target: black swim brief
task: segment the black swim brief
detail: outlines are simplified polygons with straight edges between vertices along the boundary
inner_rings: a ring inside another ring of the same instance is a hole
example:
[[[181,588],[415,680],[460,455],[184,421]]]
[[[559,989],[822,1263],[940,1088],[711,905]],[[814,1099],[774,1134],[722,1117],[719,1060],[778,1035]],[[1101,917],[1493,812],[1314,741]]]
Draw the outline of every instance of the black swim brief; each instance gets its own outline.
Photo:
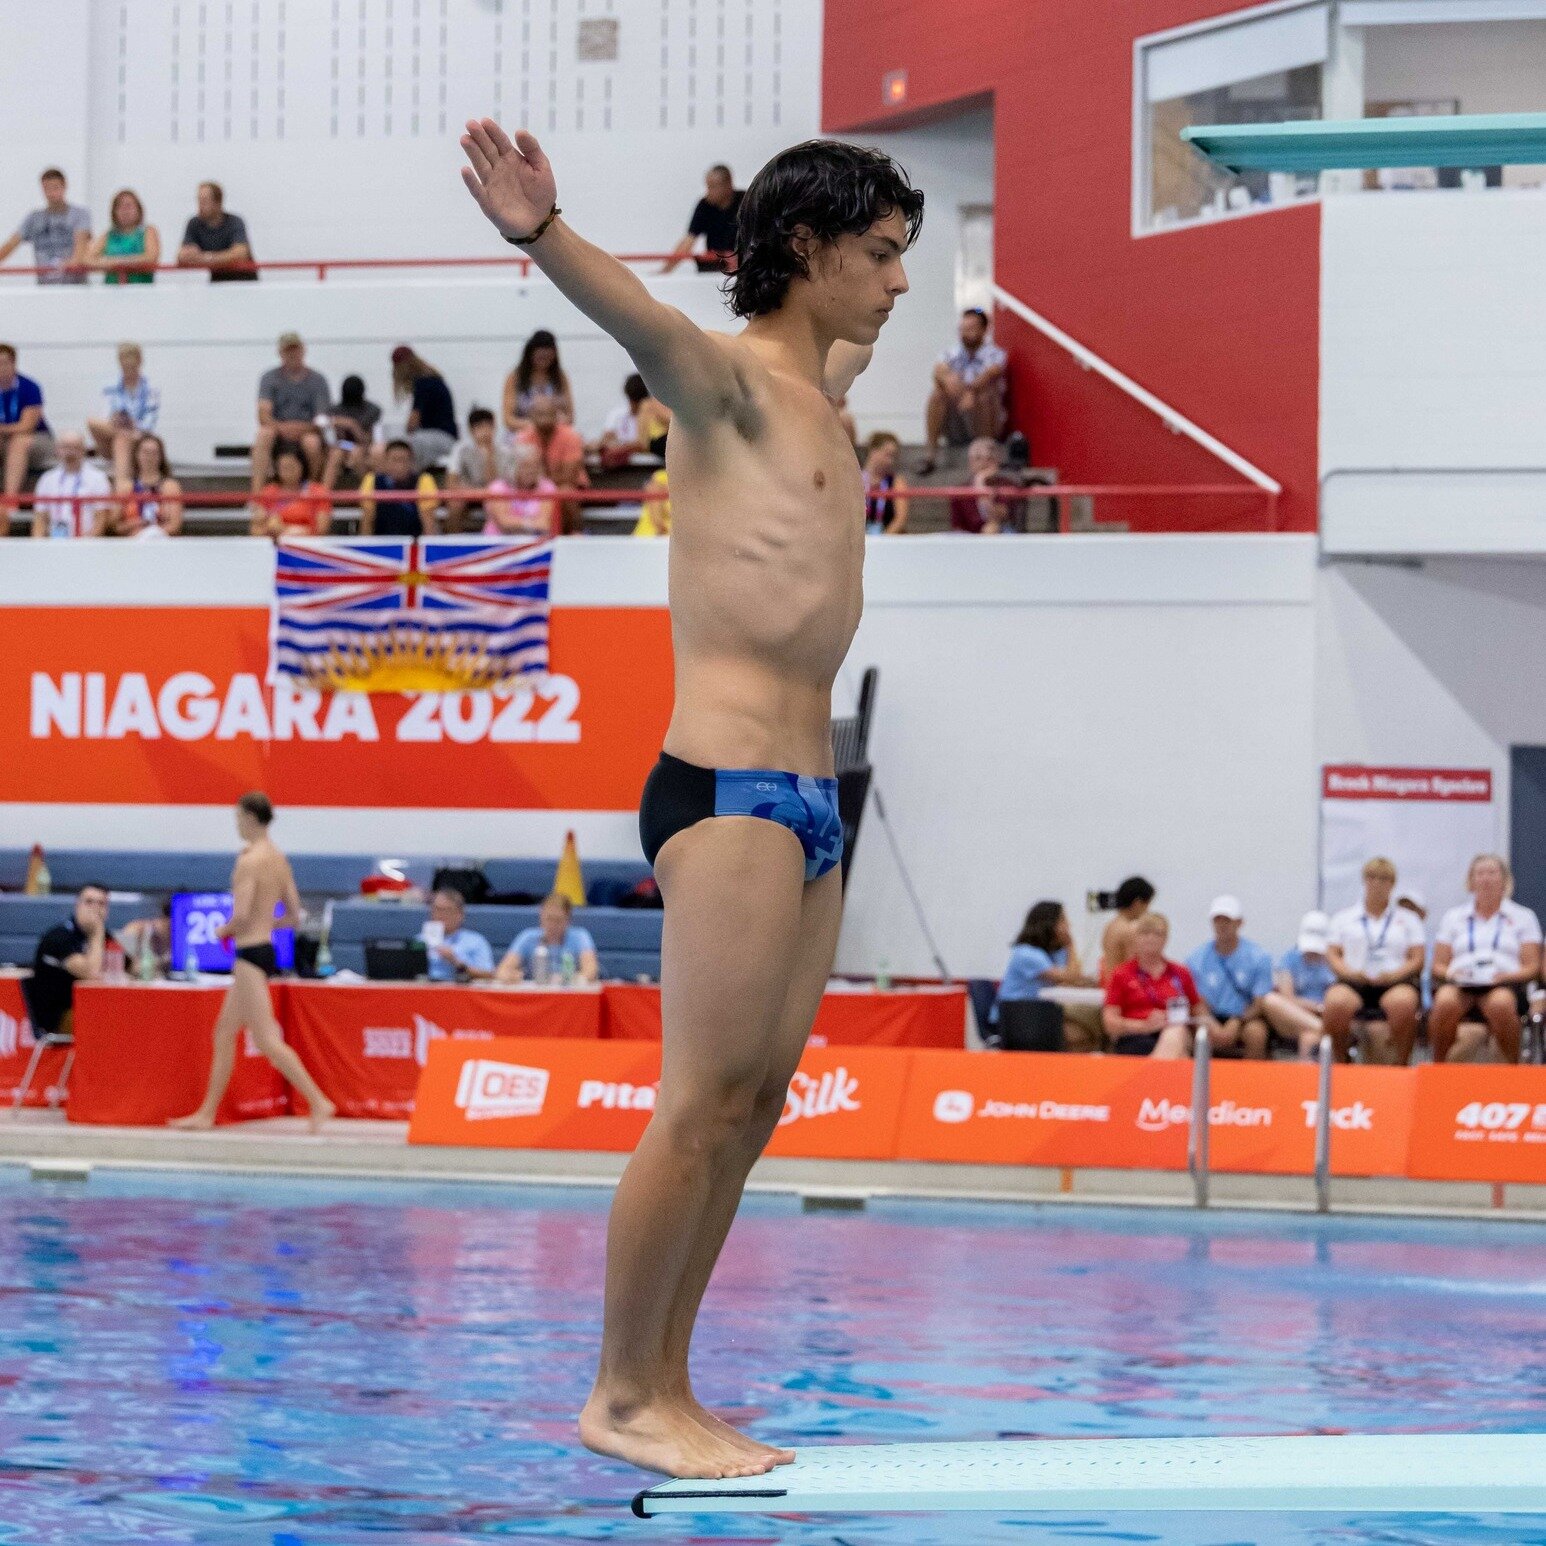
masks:
[[[266,977],[272,978],[279,975],[280,970],[275,949],[272,943],[261,943],[236,948],[235,954],[236,959],[256,967],[262,971]]]
[[[704,819],[719,816],[749,816],[768,820],[787,828],[799,839],[805,856],[805,881],[819,879],[841,861],[844,834],[838,811],[838,786],[835,778],[817,778],[779,770],[753,769],[708,769],[662,753],[646,784],[640,806],[640,843],[651,865],[669,838]]]

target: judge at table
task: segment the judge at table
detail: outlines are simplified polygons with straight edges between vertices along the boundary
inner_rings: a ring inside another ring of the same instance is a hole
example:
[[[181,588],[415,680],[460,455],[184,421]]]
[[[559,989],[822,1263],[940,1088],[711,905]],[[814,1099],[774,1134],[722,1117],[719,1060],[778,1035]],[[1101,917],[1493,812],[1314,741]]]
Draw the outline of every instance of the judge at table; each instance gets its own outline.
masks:
[[[573,923],[573,904],[567,897],[555,892],[544,899],[539,914],[539,926],[521,931],[498,967],[497,980],[511,984],[532,978],[534,961],[538,947],[546,949],[547,976],[556,980],[560,976],[564,957],[568,954],[574,961],[577,980],[589,983],[599,980],[599,964],[594,940],[588,930]]]
[[[488,980],[494,976],[493,949],[485,936],[465,926],[465,902],[459,892],[451,889],[442,889],[435,892],[430,903],[430,918],[426,928],[429,979],[438,982],[467,982]]]

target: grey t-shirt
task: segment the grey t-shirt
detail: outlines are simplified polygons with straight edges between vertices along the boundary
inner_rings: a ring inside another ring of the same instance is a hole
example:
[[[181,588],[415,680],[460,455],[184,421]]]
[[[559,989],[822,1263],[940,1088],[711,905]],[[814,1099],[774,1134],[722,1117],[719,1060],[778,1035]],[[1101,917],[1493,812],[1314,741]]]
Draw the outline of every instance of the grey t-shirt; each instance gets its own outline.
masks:
[[[258,399],[271,405],[274,418],[278,422],[310,423],[320,415],[328,415],[331,410],[331,400],[327,380],[319,373],[308,368],[298,377],[292,377],[281,367],[275,367],[264,374],[260,381]]]
[[[77,231],[89,234],[91,227],[90,215],[84,207],[67,206],[65,210],[56,213],[46,207],[29,213],[16,233],[22,240],[33,245],[35,267],[60,270],[60,272],[38,275],[39,282],[46,284],[72,283],[81,284],[86,282],[86,273],[68,274],[61,271],[73,255]]]
[[[476,442],[469,437],[457,443],[449,463],[449,471],[470,487],[486,487],[497,480],[513,484],[515,477],[515,454],[513,448],[495,443],[493,465],[490,469],[490,458]]]

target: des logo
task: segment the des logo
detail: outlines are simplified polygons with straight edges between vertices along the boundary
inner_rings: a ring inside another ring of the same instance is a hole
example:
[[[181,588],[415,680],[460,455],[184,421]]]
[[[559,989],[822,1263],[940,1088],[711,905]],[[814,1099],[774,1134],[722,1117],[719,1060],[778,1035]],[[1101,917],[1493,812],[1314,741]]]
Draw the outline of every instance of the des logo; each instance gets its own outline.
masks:
[[[937,1093],[932,1112],[936,1121],[948,1124],[964,1123],[970,1119],[974,1110],[974,1100],[969,1092],[961,1090],[945,1090]]]
[[[463,1066],[458,1083],[455,1102],[469,1120],[493,1118],[533,1117],[540,1114],[545,1103],[549,1079],[548,1070],[484,1059],[470,1059]]]

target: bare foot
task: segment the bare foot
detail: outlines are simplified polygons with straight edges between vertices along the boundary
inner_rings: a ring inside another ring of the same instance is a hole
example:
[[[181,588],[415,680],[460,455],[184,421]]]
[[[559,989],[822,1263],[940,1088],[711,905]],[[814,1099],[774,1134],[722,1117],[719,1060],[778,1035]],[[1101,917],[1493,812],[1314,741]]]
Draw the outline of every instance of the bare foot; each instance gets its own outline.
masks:
[[[325,1123],[336,1116],[337,1108],[333,1103],[325,1099],[308,1109],[308,1121],[311,1131],[316,1133],[321,1131]]]
[[[215,1122],[214,1117],[201,1111],[196,1111],[191,1114],[180,1118],[170,1119],[167,1124],[169,1127],[186,1130],[197,1130],[201,1131],[213,1129]]]
[[[670,1477],[720,1479],[766,1474],[775,1464],[771,1456],[755,1456],[705,1429],[685,1406],[664,1400],[645,1406],[617,1404],[594,1392],[579,1419],[579,1437],[588,1449]]]
[[[739,1431],[703,1405],[689,1392],[682,1398],[683,1404],[695,1421],[711,1434],[734,1445],[746,1454],[756,1457],[772,1456],[774,1467],[792,1463],[795,1458],[795,1451],[765,1444]]]

